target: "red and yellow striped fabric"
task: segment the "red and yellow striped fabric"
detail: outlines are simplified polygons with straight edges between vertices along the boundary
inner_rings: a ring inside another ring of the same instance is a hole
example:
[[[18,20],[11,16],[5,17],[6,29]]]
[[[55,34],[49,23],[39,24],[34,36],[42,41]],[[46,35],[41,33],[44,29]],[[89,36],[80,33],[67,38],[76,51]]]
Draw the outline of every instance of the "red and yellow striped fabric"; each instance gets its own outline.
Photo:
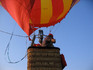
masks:
[[[5,8],[14,19],[18,24],[26,33],[28,36],[35,30],[37,29],[34,27],[46,27],[54,25],[61,21],[67,14],[69,11],[79,0],[0,0],[0,4]]]

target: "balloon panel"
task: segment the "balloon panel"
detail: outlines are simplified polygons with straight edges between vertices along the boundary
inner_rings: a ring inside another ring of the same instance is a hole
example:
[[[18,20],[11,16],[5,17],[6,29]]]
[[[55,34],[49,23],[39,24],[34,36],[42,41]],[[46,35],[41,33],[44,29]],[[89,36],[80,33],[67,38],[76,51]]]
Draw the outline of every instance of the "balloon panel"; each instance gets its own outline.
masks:
[[[0,4],[4,7],[13,18],[17,23],[24,31],[28,36],[38,28],[34,28],[37,27],[46,27],[54,25],[61,21],[64,17],[65,19],[65,17],[71,8],[78,2],[80,1],[78,0],[0,0]]]

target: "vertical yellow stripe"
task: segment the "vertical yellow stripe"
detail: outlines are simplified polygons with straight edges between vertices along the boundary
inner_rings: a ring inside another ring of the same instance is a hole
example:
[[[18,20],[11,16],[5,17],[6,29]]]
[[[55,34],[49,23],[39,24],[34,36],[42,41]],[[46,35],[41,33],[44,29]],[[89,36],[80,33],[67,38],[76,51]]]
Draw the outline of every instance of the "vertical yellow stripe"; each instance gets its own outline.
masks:
[[[41,0],[41,24],[43,24],[48,23],[50,19],[52,16],[52,1],[50,0]]]
[[[2,5],[1,1],[0,4],[1,5]]]
[[[57,20],[63,17],[69,10],[71,6],[73,0],[63,0],[64,8],[63,12],[61,14],[57,19]]]
[[[31,18],[30,20],[29,18],[29,23],[32,24]]]

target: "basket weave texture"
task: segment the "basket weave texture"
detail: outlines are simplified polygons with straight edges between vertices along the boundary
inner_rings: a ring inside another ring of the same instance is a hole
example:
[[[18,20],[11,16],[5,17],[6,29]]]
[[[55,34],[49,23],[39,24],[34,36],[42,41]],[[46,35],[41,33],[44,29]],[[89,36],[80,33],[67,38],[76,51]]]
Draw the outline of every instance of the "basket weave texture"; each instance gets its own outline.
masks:
[[[62,70],[61,61],[60,53],[60,49],[58,48],[54,48],[56,47],[50,48],[51,47],[47,48],[42,47],[40,48],[35,47],[37,48],[30,47],[32,48],[28,48],[28,52],[27,50],[28,53],[27,58],[28,56],[27,70]]]

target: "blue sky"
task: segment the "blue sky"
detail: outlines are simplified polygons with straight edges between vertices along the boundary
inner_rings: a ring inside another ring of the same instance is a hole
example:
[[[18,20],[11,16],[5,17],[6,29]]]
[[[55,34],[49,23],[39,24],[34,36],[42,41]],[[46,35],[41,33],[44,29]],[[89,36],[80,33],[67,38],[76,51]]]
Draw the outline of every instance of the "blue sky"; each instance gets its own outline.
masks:
[[[54,35],[55,40],[56,38],[56,44],[53,44],[56,46],[60,48],[60,53],[63,53],[67,62],[67,67],[63,70],[93,70],[93,1],[91,0],[81,0],[79,3],[74,6],[63,20],[59,23],[53,27],[52,32]],[[7,56],[5,56],[5,50],[11,36],[12,35],[10,35],[0,32],[0,70],[27,70],[27,58],[26,58],[22,61],[16,64],[11,64],[7,63]],[[9,54],[12,61],[16,61],[21,59],[25,54],[27,48],[25,47],[30,45],[30,43],[27,39],[27,45],[26,43],[26,39],[28,38],[23,37],[19,37],[13,36],[13,37],[10,43],[10,47]],[[0,6],[0,30],[5,31],[11,33],[14,31],[14,34],[26,36],[25,32],[20,28],[9,14]],[[49,29],[51,28],[41,28],[43,29],[45,34],[49,33]],[[38,30],[35,32],[37,35]]]

